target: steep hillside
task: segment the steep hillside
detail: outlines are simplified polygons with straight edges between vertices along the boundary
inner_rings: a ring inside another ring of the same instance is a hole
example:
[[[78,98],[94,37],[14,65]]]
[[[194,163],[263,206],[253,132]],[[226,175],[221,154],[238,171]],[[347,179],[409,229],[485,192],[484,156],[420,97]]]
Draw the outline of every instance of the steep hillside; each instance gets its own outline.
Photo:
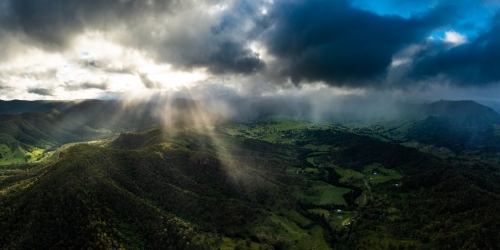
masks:
[[[14,100],[8,101],[0,100],[0,114],[10,114],[33,113],[45,113],[49,112],[54,109],[63,110],[70,106],[74,105],[74,101],[34,101],[18,100]]]
[[[243,239],[252,234],[246,225],[259,221],[264,213],[264,205],[274,204],[286,194],[283,174],[287,165],[294,162],[277,156],[280,160],[267,159],[268,155],[276,151],[261,153],[233,144],[234,151],[229,154],[221,152],[215,157],[206,146],[215,144],[208,136],[195,135],[177,135],[179,144],[166,141],[134,150],[118,150],[85,145],[74,146],[60,155],[60,159],[39,170],[36,175],[25,179],[24,188],[7,188],[13,190],[0,196],[1,210],[0,247],[6,249],[21,249],[35,246],[41,248],[72,248],[181,249],[206,249],[220,245],[222,235]],[[189,150],[191,140],[197,140],[201,150]],[[22,174],[3,179],[2,184],[8,183],[11,178],[22,178]]]
[[[471,101],[440,101],[430,104],[424,107],[424,112],[429,116],[421,121],[417,122],[411,127],[406,135],[408,139],[440,147],[444,146],[458,153],[467,150],[480,150],[486,152],[496,152],[500,151],[500,139],[495,132],[495,125],[500,124],[500,115],[490,108]]]
[[[69,101],[65,102],[61,101],[0,101],[0,114],[5,114],[18,115],[22,113],[49,113],[56,110],[68,120],[82,124],[97,129],[120,130],[118,131],[128,130],[143,129],[158,125],[172,124],[176,123],[194,125],[215,125],[227,122],[227,119],[208,111],[201,105],[199,101],[182,98],[168,99],[154,98],[150,100],[122,101],[124,100],[87,100]]]
[[[17,115],[0,114],[0,129],[1,133],[11,136],[20,142],[32,145],[40,144],[43,141],[48,141],[64,143],[68,142],[84,140],[88,138],[94,137],[99,135],[99,133],[91,130],[83,124],[69,119],[54,109],[52,112],[44,114],[34,113],[25,113]]]
[[[491,108],[480,104],[476,102],[472,101],[449,101],[441,100],[430,104],[425,107],[427,114],[437,116],[444,116],[449,118],[454,124],[464,126],[473,126],[482,127],[486,126],[490,124],[500,124],[500,115]]]
[[[30,108],[34,110],[42,110],[47,107],[57,106],[60,110],[53,109],[46,113],[0,114],[0,133],[5,138],[14,139],[16,143],[0,143],[0,165],[29,162],[39,158],[38,150],[54,149],[57,145],[67,143],[92,140],[114,136],[118,132],[139,130],[157,125],[162,125],[171,127],[198,126],[214,126],[219,124],[228,123],[227,119],[208,111],[197,101],[186,99],[175,99],[170,102],[159,103],[139,102],[128,104],[123,101],[90,100],[69,102],[39,102],[16,101],[4,102],[0,104],[8,107],[12,106],[16,110],[22,110]],[[34,104],[41,104],[40,108]],[[37,151],[36,155],[31,153]]]
[[[364,121],[356,123],[348,123],[339,127],[344,131],[351,132],[361,135],[365,135],[384,140],[402,143],[409,146],[420,148],[429,147],[438,148],[443,148],[453,154],[464,154],[468,152],[478,151],[482,153],[493,153],[500,152],[500,115],[492,109],[488,107],[477,103],[473,101],[446,101],[442,100],[437,102],[426,104],[400,104],[401,111],[399,116],[393,119],[378,121]]]

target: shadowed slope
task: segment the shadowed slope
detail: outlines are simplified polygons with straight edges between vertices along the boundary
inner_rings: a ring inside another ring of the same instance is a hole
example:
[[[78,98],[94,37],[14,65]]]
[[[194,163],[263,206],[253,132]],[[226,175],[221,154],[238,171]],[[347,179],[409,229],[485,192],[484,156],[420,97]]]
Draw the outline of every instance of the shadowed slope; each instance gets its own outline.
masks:
[[[437,146],[444,146],[456,152],[460,152],[464,150],[474,150],[491,151],[496,152],[500,151],[500,138],[495,137],[494,124],[500,124],[500,115],[490,108],[471,101],[439,101],[434,103],[427,105],[424,110],[428,117],[421,121],[414,124],[408,132],[407,138],[420,142]]]
[[[4,239],[0,244],[0,248],[19,249],[35,246],[42,248],[65,248],[74,247],[79,249],[94,248],[183,249],[202,249],[219,244],[219,233],[232,237],[237,237],[248,234],[246,225],[255,221],[263,214],[263,204],[274,202],[283,192],[284,184],[279,180],[289,162],[280,162],[274,166],[268,165],[261,169],[254,169],[249,166],[261,167],[266,160],[261,153],[242,148],[238,151],[241,156],[231,162],[223,156],[215,157],[206,146],[211,143],[210,138],[197,135],[183,136],[178,134],[176,140],[179,144],[166,141],[141,147],[137,150],[121,150],[97,147],[83,144],[72,147],[60,155],[60,159],[49,165],[35,177],[31,178],[25,188],[21,188],[0,197],[3,207],[0,211],[0,238]],[[200,147],[196,150],[189,150],[189,141],[198,138]],[[230,173],[246,173],[238,177]]]
[[[0,129],[1,133],[8,135],[22,143],[33,145],[39,144],[42,140],[63,143],[85,140],[89,138],[93,138],[100,135],[100,133],[94,131],[87,127],[83,124],[73,120],[69,119],[54,109],[52,112],[44,114],[34,113],[25,113],[17,115],[0,114]]]

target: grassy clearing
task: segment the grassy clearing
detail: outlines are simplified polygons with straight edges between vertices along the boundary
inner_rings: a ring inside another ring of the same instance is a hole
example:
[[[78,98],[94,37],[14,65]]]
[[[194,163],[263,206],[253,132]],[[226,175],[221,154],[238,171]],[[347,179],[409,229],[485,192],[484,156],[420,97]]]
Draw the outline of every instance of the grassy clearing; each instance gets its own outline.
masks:
[[[20,164],[25,163],[30,163],[37,162],[47,157],[48,154],[45,149],[36,147],[29,147],[24,149],[24,150],[18,147],[13,151],[5,145],[0,145],[0,154],[3,156],[0,159],[0,165]]]
[[[7,145],[3,144],[0,145],[0,150],[2,157],[1,159],[0,157],[0,165],[5,165],[16,164],[25,163],[26,161],[25,155],[23,151],[19,148],[17,148],[12,151]]]
[[[353,181],[359,180],[363,178],[363,174],[360,173],[356,171],[348,169],[345,169],[335,166],[335,170],[341,177],[339,180],[339,182],[344,183],[350,181],[352,182]]]
[[[300,226],[305,226],[311,224],[312,222],[308,219],[303,216],[299,213],[293,210],[287,210],[283,211],[283,213],[289,220]]]
[[[44,152],[44,149],[38,148],[32,148],[31,152],[25,152],[25,153],[27,157],[27,162],[31,163],[36,161],[42,157]]]
[[[226,237],[225,236],[222,240],[221,245],[218,247],[212,249],[229,250],[233,250],[238,246],[243,247],[240,249],[245,249],[258,250],[259,248],[259,244],[254,242],[249,241],[249,242],[241,240],[237,240]]]
[[[273,216],[272,220],[279,225],[288,233],[291,238],[291,244],[296,246],[298,250],[299,249],[330,249],[324,239],[323,235],[323,231],[321,227],[316,226],[309,230],[305,230],[297,226],[297,225],[285,218],[280,216]]]
[[[331,147],[330,146],[325,144],[319,145],[306,144],[306,145],[302,147],[304,148],[311,149],[311,150],[323,152],[327,152],[329,151]]]
[[[221,130],[231,135],[263,140],[275,143],[293,143],[296,139],[304,138],[303,130],[307,129],[318,130],[331,128],[331,125],[325,124],[318,124],[307,121],[297,121],[283,117],[274,117],[270,118],[264,118],[254,123],[248,124],[227,125],[227,126],[220,127]],[[313,150],[316,148],[321,151],[328,151],[328,146],[324,145],[317,146],[311,145]]]
[[[418,149],[422,147],[422,144],[416,141],[412,141],[408,142],[405,142],[400,144],[406,147],[416,148]]]
[[[331,214],[331,220],[329,224],[333,227],[346,226],[348,226],[355,214],[355,212],[349,211],[343,211],[343,210],[339,212],[335,211],[335,212]],[[341,216],[341,218],[338,217]]]
[[[12,154],[12,152],[10,148],[6,145],[4,144],[0,144],[0,154],[3,156],[7,156],[11,154]]]
[[[287,218],[283,216],[280,216],[273,214],[270,219],[275,223],[279,225],[295,239],[299,239],[306,235],[308,233],[303,229],[301,228],[292,221],[291,221]]]
[[[449,149],[445,147],[436,147],[433,145],[426,145],[415,141],[413,141],[409,142],[401,143],[401,145],[418,149],[422,152],[429,154],[431,154],[445,160],[451,158],[455,158],[456,156],[454,152]],[[500,137],[500,127],[499,125],[498,134]]]
[[[308,209],[309,212],[319,214],[326,218],[329,218],[330,216],[330,211],[329,211],[325,209],[316,208],[314,209]]]
[[[312,203],[320,205],[325,204],[346,204],[346,203],[342,196],[348,192],[352,190],[350,189],[341,187],[337,187],[320,181],[311,181],[311,187],[305,191],[298,194],[299,198],[303,198]]]
[[[305,246],[308,247],[303,249],[307,249],[330,249],[330,248],[325,241],[322,228],[318,226],[311,229],[312,236],[314,240],[314,241],[313,245]]]
[[[301,168],[293,167],[289,167],[291,168],[287,168],[286,172],[290,174],[308,175],[309,174],[316,174],[320,171],[318,169],[314,168],[304,168],[304,170]]]
[[[422,152],[434,155],[442,159],[454,158],[456,156],[452,151],[447,148],[443,147],[436,147],[432,145],[428,145],[430,146],[426,146],[419,149]]]
[[[340,187],[331,186],[326,188],[325,189],[321,195],[321,199],[319,204],[333,204],[331,203],[338,204],[346,204],[345,201],[342,196],[346,193],[350,191],[351,191],[351,189]]]
[[[307,157],[307,161],[311,164],[315,166],[318,165],[314,163],[314,157]]]
[[[303,217],[299,214],[290,216],[289,211],[287,211],[283,216],[279,216],[273,213],[268,219],[274,226],[280,228],[279,233],[282,237],[288,238],[289,244],[292,249],[330,249],[324,239],[323,234],[322,228],[318,226],[312,228],[307,230],[302,228],[298,226],[295,220],[299,220],[303,222],[310,222],[309,220]]]
[[[374,184],[381,183],[391,180],[396,179],[400,179],[403,177],[400,173],[395,170],[391,169],[387,169],[380,164],[376,163],[364,167],[363,173],[370,184]]]

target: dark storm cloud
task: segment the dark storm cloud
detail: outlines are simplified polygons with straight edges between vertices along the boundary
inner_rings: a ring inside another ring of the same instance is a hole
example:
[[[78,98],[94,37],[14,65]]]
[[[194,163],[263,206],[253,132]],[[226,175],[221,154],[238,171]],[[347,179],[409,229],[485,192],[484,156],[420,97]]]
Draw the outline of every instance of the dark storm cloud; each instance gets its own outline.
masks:
[[[380,15],[352,4],[347,0],[238,0],[234,1],[198,0],[173,1],[166,0],[0,0],[0,46],[7,48],[0,52],[0,60],[11,50],[20,55],[33,46],[51,52],[60,52],[65,56],[75,52],[86,59],[75,57],[77,66],[93,73],[106,75],[97,79],[97,84],[84,82],[65,84],[64,74],[58,74],[59,68],[45,75],[23,70],[9,74],[21,77],[27,76],[41,88],[30,89],[30,93],[43,94],[53,94],[50,90],[59,87],[65,90],[97,89],[111,91],[115,74],[133,74],[149,89],[161,88],[161,84],[154,82],[143,72],[139,73],[140,63],[129,58],[142,58],[146,62],[159,65],[168,64],[173,71],[180,70],[206,69],[209,75],[237,76],[233,81],[244,81],[253,86],[257,95],[266,92],[266,84],[290,87],[289,78],[294,84],[322,81],[330,85],[351,88],[391,88],[402,89],[426,78],[446,75],[460,86],[489,83],[500,80],[500,62],[495,59],[500,58],[500,26],[496,24],[487,32],[468,43],[454,47],[440,41],[427,46],[413,57],[414,51],[401,53],[410,46],[422,45],[428,36],[437,30],[446,30],[468,11],[464,6],[477,3],[469,1],[461,6],[438,3],[451,1],[432,1],[434,8],[425,7],[420,14],[408,14],[403,17],[395,15]],[[121,52],[107,54],[94,47],[82,48],[93,42],[97,44],[104,42]],[[391,67],[392,59],[414,60],[414,64],[406,63],[395,70]],[[86,49],[95,51],[84,56],[79,52]],[[109,78],[110,86],[98,82]],[[404,81],[408,71],[412,72],[409,81]],[[259,55],[255,48],[262,49],[264,55]],[[53,84],[47,88],[42,82]],[[22,44],[16,47],[15,42]]]
[[[83,67],[98,68],[102,68],[103,66],[103,62],[96,60],[92,60],[92,59],[90,60],[84,60],[80,61],[80,63]]]
[[[108,88],[108,84],[106,83],[92,83],[84,82],[86,83],[78,84],[72,84],[66,83],[64,87],[65,90],[70,91],[76,91],[88,89],[92,89],[107,90]]]
[[[494,20],[490,29],[473,40],[464,44],[450,48],[444,41],[437,41],[428,46],[415,56],[414,61],[413,69],[411,73],[411,77],[420,80],[439,76],[443,76],[449,80],[452,85],[468,86],[472,85],[476,86],[499,82],[500,78],[500,15],[497,15]]]
[[[254,53],[249,49],[244,47],[242,44],[229,40],[218,44],[215,52],[211,54],[205,59],[192,62],[193,65],[205,66],[208,67],[209,71],[216,74],[231,73],[251,74],[256,72],[265,67],[265,63],[260,59],[258,54]]]
[[[0,81],[0,90],[11,90],[14,88],[7,86],[3,85]]]
[[[28,88],[28,93],[36,94],[44,96],[53,96],[53,91],[51,89],[41,88],[30,88],[29,90]]]
[[[252,4],[243,1],[236,4],[235,12],[228,12],[224,14],[222,20],[213,27],[208,27],[206,23],[210,23],[210,17],[204,13],[197,13],[191,10],[198,6],[208,6],[215,4],[215,1],[206,0],[202,1],[187,1],[153,0],[149,1],[137,0],[89,0],[85,1],[75,0],[8,0],[5,5],[7,16],[0,18],[0,27],[13,33],[26,35],[37,46],[54,51],[66,49],[75,37],[88,31],[100,31],[106,34],[111,33],[114,40],[123,45],[149,52],[151,56],[162,62],[171,63],[181,68],[204,67],[214,74],[234,73],[241,74],[250,74],[264,68],[264,62],[253,52],[248,47],[246,36],[240,27],[246,22],[253,11]],[[82,62],[87,67],[103,67],[100,61],[90,59]],[[211,29],[205,33],[203,29]],[[183,17],[181,13],[188,17]],[[198,23],[194,22],[196,18]]]
[[[153,89],[158,88],[158,84],[150,79],[147,75],[148,74],[143,74],[139,73],[139,76],[141,81],[144,85],[145,87],[149,89]]]
[[[187,51],[182,56],[181,66],[188,67],[206,67],[212,74],[241,74],[246,75],[255,73],[265,68],[265,62],[254,52],[249,48],[249,43],[255,40],[258,35],[262,32],[264,26],[261,22],[262,17],[257,16],[258,6],[263,3],[259,1],[247,1],[237,1],[230,11],[225,11],[217,23],[210,27],[210,31],[207,36],[201,37],[204,42],[200,43],[198,48],[194,49],[197,53],[194,56],[192,51]],[[164,42],[164,46],[168,46],[172,43],[168,40]],[[253,26],[253,28],[249,28],[245,31],[245,26]]]
[[[107,90],[108,88],[108,87],[107,83],[83,83],[82,86],[83,89],[94,89]]]
[[[76,0],[7,0],[4,4],[4,12],[8,14],[0,19],[0,24],[4,29],[16,32],[21,32],[25,34],[36,42],[42,44],[44,48],[55,49],[60,49],[66,47],[72,38],[76,35],[83,32],[87,27],[105,30],[112,28],[120,22],[135,22],[139,18],[152,13],[156,13],[167,10],[170,1],[114,0],[100,1],[102,0],[88,0],[84,1]]]
[[[308,1],[280,1],[276,3],[271,14],[274,24],[264,35],[264,40],[270,53],[279,58],[280,70],[281,74],[291,77],[292,81],[297,83],[303,80],[312,81],[325,81],[333,85],[342,85],[346,84],[359,85],[364,84],[364,80],[372,80],[377,77],[384,75],[392,59],[392,55],[405,46],[412,43],[420,41],[430,34],[432,30],[447,23],[453,14],[454,8],[447,6],[437,7],[426,14],[405,19],[398,16],[380,16],[374,13],[354,8],[345,1],[331,1],[312,0]]]
[[[134,75],[134,73],[138,70],[134,67],[130,66],[120,66],[122,67],[113,66],[110,61],[106,61],[91,59],[85,59],[78,62],[79,66],[86,68],[89,70],[94,71],[100,71],[112,74],[127,74]]]

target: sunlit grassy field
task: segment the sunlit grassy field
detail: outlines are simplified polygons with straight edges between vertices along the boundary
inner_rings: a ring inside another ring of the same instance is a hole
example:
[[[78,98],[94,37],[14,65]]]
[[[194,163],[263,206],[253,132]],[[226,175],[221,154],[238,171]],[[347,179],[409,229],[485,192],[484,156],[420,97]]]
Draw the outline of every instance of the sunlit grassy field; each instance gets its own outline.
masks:
[[[369,182],[369,183],[373,184],[382,183],[390,180],[399,179],[403,178],[403,177],[400,173],[395,170],[391,169],[387,169],[380,164],[375,163],[364,167],[363,173]]]

